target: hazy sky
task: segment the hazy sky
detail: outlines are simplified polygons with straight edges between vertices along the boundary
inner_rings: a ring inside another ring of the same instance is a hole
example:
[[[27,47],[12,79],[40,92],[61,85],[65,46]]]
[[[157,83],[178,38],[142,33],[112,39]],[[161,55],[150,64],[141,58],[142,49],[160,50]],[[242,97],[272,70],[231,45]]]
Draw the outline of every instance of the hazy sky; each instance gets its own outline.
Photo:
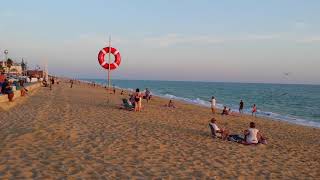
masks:
[[[112,45],[121,51],[122,63],[119,68],[112,72],[113,78],[122,79],[137,79],[219,81],[248,82],[307,83],[320,84],[320,0],[284,0],[252,1],[189,0],[127,1],[77,0],[57,0],[53,1],[45,0],[12,0],[0,1],[0,58],[4,58],[3,49],[9,49],[9,57],[20,61],[22,57],[26,59],[30,66],[48,64],[50,72],[57,75],[62,75],[80,78],[105,78],[107,72],[101,68],[97,60],[97,55],[101,48],[107,45],[109,35],[112,35]]]

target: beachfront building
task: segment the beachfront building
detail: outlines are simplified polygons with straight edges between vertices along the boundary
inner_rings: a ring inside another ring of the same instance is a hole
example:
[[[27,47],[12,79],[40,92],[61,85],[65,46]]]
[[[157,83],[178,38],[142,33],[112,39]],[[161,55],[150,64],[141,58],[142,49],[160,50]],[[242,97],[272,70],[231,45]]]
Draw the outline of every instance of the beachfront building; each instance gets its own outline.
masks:
[[[22,68],[21,63],[19,63],[13,62],[11,66],[12,67],[9,67],[6,61],[0,61],[0,65],[3,72],[5,73],[9,73],[15,75],[21,75],[23,72]]]
[[[13,62],[11,66],[9,68],[7,61],[0,61],[0,71],[5,72],[3,73],[8,73],[14,75],[22,75],[23,73],[22,63],[19,63]]]
[[[42,70],[28,70],[27,69],[26,74],[28,77],[37,78],[43,78],[45,76],[45,72]]]

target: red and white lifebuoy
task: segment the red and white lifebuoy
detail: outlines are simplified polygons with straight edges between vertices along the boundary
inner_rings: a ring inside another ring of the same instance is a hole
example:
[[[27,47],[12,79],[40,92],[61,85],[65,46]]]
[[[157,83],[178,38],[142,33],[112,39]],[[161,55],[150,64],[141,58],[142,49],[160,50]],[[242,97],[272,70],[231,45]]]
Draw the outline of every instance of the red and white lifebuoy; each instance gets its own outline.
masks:
[[[110,70],[116,69],[120,64],[121,63],[121,59],[120,52],[116,49],[112,47],[110,47],[112,48],[106,47],[104,48],[99,52],[98,57],[99,64],[104,68],[108,70],[110,65]],[[105,55],[109,52],[114,55],[115,59],[115,61],[113,63],[109,64],[107,63],[109,62],[105,61]],[[111,52],[110,50],[111,49]]]

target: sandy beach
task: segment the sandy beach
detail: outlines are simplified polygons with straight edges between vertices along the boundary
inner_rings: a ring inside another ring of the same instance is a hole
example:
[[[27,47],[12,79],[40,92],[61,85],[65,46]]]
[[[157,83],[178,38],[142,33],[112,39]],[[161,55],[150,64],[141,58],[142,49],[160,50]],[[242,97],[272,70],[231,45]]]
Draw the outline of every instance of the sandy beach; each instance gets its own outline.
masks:
[[[73,88],[69,88],[69,84],[62,83],[54,86],[52,91],[47,88],[42,88],[28,97],[19,99],[14,107],[6,108],[6,104],[0,104],[0,179],[91,179],[127,179],[131,178],[142,179],[189,179],[193,178],[206,179],[320,179],[320,129],[291,124],[274,120],[244,116],[239,117],[215,115],[220,126],[228,128],[232,134],[242,134],[243,130],[247,128],[250,121],[256,122],[257,126],[268,139],[268,145],[247,146],[231,142],[211,138],[208,123],[212,116],[210,109],[181,102],[175,102],[178,108],[170,109],[162,106],[169,100],[155,97],[148,103],[143,100],[143,112],[133,112],[119,109],[122,97],[119,91],[114,95],[108,95],[105,89],[101,88],[75,84]]]

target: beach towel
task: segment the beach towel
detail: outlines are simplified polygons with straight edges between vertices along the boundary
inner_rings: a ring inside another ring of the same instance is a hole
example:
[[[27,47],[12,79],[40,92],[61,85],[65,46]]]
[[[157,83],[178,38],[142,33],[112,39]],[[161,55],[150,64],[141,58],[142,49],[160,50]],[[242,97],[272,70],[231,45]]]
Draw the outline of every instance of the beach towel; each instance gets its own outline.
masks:
[[[228,141],[230,141],[240,143],[243,141],[244,141],[244,137],[241,137],[243,136],[236,134],[232,134],[234,135],[229,135],[228,137]]]
[[[133,109],[134,107],[134,106],[129,104],[127,99],[122,99],[124,108],[127,109]]]

